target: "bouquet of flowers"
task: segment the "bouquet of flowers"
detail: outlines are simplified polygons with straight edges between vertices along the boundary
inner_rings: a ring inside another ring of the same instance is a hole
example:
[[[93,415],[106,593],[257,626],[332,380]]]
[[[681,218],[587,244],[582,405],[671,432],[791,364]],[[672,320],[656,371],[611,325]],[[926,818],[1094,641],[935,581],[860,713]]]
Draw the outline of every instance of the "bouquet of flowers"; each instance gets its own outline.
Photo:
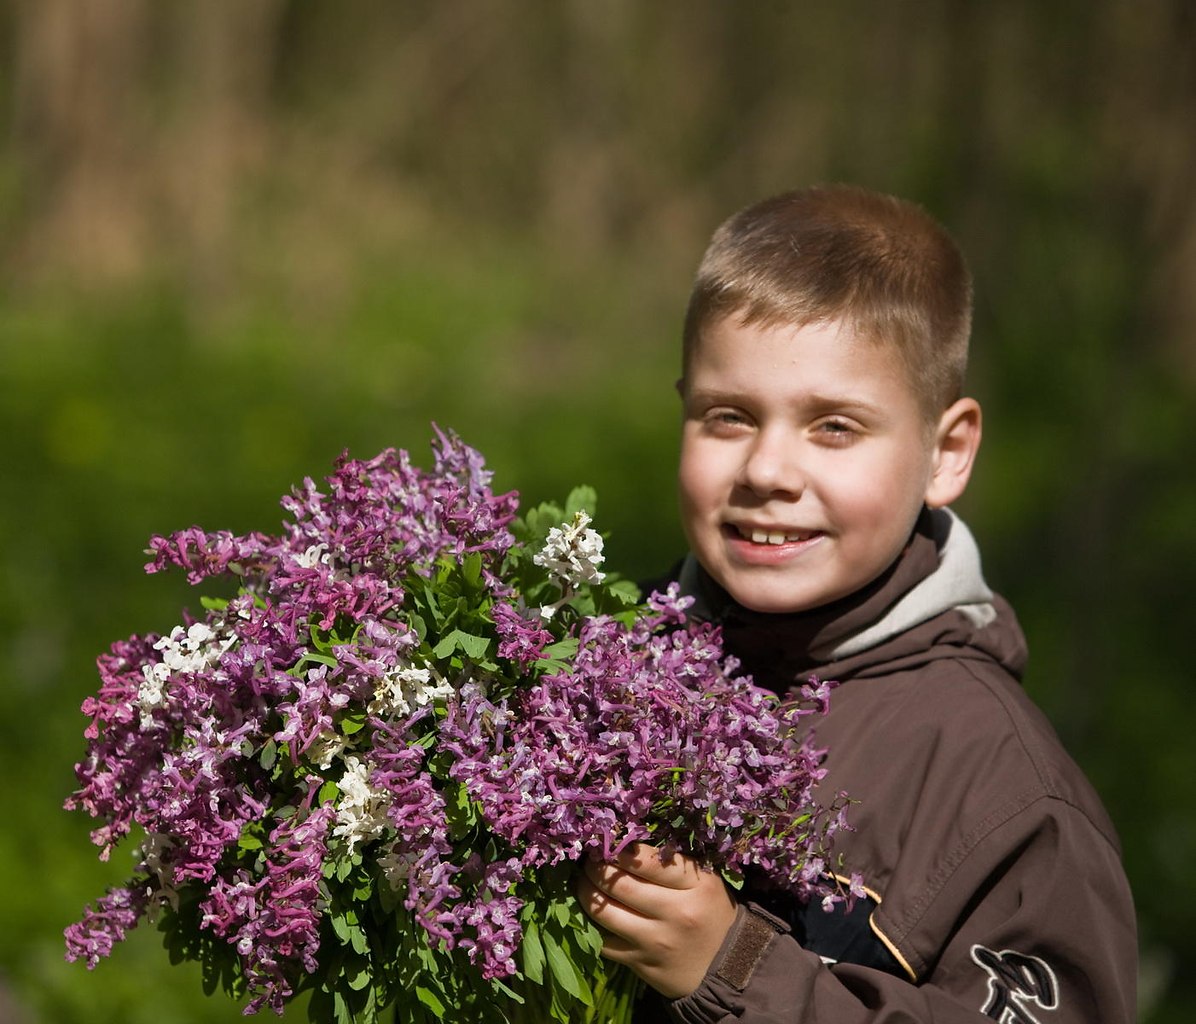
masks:
[[[687,851],[733,880],[749,869],[804,898],[842,899],[821,881],[829,839],[842,824],[843,800],[820,808],[811,796],[822,754],[798,736],[798,720],[826,705],[825,686],[787,704],[736,676],[713,628],[685,622],[686,602],[673,589],[641,600],[635,587],[602,571],[602,537],[590,528],[593,491],[579,487],[562,507],[544,504],[520,516],[515,493],[495,494],[480,454],[437,428],[431,472],[391,449],[366,462],[341,457],[322,490],[309,478],[281,502],[289,517],[279,536],[186,530],[151,540],[149,572],[181,567],[192,584],[222,576],[233,583],[166,634],[131,637],[98,659],[100,687],[84,704],[88,748],[67,806],[99,820],[92,836],[104,859],[130,833],[138,843],[133,877],[97,900],[66,933],[68,958],[94,966],[143,916],[156,921],[173,962],[199,960],[209,992],[222,985],[253,1013],[309,991],[311,1021],[373,1022],[391,1005],[404,1021],[627,1020],[636,979],[601,958],[601,937],[573,898],[574,862],[592,853],[609,858],[637,840]]]

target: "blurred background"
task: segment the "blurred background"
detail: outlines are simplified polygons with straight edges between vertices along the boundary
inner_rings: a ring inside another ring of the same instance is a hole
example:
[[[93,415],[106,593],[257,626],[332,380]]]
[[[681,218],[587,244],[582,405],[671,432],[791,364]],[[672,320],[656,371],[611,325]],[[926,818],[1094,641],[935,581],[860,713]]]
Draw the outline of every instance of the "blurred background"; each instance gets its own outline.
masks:
[[[597,487],[612,567],[633,577],[665,568],[682,549],[674,513],[677,341],[690,278],[710,232],[727,214],[765,195],[814,181],[849,180],[918,200],[946,224],[970,257],[978,284],[972,388],[986,408],[986,438],[976,478],[960,508],[980,540],[990,581],[1018,607],[1033,650],[1028,685],[1103,796],[1120,831],[1141,918],[1143,1023],[1188,1022],[1196,1005],[1192,937],[1196,921],[1196,770],[1191,687],[1196,535],[1196,8],[1186,0],[1030,0],[806,3],[598,0],[360,0],[350,6],[288,0],[3,0],[0,4],[0,824],[0,1024],[212,1024],[240,1019],[227,998],[203,996],[198,971],[169,967],[152,928],[141,928],[93,973],[63,962],[61,930],[132,865],[125,851],[99,863],[83,816],[62,811],[84,743],[79,703],[97,685],[93,658],[116,638],[173,626],[183,603],[198,604],[182,579],[141,574],[148,537],[186,526],[275,530],[281,494],[306,475],[320,477],[344,448],[364,457],[393,444],[426,465],[431,421],[453,428],[486,454],[499,486],[541,501],[584,481]]]

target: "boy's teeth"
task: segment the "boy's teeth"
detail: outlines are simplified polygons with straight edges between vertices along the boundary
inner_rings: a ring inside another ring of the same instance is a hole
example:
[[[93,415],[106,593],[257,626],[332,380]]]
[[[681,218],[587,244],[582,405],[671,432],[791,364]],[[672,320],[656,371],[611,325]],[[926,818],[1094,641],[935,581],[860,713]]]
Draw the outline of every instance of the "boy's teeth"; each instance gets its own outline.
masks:
[[[793,542],[801,539],[801,536],[797,534],[787,534],[779,532],[774,532],[755,529],[751,531],[751,539],[754,543],[763,544],[780,545],[788,541]]]

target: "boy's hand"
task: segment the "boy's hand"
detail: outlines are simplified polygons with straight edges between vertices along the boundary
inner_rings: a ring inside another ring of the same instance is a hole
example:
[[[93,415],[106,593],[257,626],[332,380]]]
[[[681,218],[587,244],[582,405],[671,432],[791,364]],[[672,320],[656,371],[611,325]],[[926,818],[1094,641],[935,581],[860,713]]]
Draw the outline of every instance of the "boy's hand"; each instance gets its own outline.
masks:
[[[604,933],[603,955],[625,965],[663,995],[672,1000],[688,994],[698,987],[736,917],[737,905],[719,875],[700,867],[696,861],[679,853],[662,862],[657,848],[644,844],[631,844],[612,864],[588,858],[578,884],[578,896],[582,906]]]

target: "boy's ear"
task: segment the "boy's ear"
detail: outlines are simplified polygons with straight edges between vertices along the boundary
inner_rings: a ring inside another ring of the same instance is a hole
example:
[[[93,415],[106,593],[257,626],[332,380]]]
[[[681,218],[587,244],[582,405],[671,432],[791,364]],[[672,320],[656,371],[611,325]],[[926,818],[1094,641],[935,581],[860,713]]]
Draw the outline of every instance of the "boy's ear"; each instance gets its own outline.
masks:
[[[947,506],[960,497],[966,488],[980,443],[982,430],[981,408],[973,398],[962,398],[943,412],[936,429],[931,473],[924,501],[932,509]]]

